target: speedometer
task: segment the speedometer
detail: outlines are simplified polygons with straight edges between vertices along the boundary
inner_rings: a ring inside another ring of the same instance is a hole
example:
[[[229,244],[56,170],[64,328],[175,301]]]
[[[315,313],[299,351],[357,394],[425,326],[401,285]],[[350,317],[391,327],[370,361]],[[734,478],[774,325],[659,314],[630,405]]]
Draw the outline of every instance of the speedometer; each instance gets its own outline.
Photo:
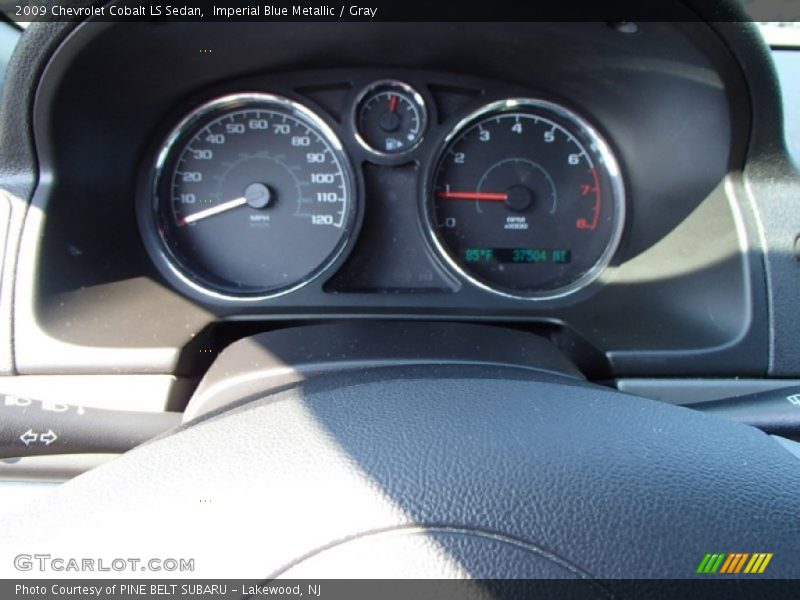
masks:
[[[172,132],[158,157],[150,218],[157,233],[154,255],[163,271],[193,291],[211,297],[236,300],[268,297],[294,290],[317,277],[339,257],[353,229],[356,211],[352,170],[336,135],[317,114],[295,101],[274,95],[253,93],[226,96],[207,103],[187,116]]]
[[[585,120],[560,105],[534,99],[511,99],[487,105],[459,123],[448,137],[430,178],[425,215],[436,247],[447,262],[466,279],[483,289],[505,296],[532,299],[550,299],[564,296],[583,288],[598,277],[611,260],[619,244],[624,220],[624,190],[618,165],[606,142]]]

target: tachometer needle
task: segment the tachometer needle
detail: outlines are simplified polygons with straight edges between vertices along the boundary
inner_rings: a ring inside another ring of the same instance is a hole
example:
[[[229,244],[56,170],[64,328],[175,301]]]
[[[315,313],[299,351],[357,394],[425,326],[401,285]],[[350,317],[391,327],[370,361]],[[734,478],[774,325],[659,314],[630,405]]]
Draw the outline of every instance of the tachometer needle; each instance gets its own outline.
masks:
[[[220,204],[194,213],[183,217],[178,222],[179,225],[186,225],[239,207],[244,205],[248,202],[245,196],[241,196],[232,200],[224,202]]]
[[[438,198],[447,199],[472,200],[485,201],[492,201],[505,202],[508,198],[508,193],[464,192],[440,191],[436,194]]]

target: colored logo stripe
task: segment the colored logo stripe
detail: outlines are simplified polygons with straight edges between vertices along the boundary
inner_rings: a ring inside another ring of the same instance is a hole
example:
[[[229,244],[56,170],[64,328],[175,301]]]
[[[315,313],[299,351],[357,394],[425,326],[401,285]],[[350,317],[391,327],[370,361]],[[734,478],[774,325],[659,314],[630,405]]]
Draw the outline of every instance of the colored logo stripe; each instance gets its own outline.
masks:
[[[754,553],[744,572],[749,573],[758,574],[763,573],[773,556],[773,553]]]
[[[708,553],[704,557],[696,569],[696,573],[703,574],[737,574],[743,572],[746,574],[762,574],[773,557],[773,553]]]
[[[738,573],[744,565],[745,560],[749,557],[749,554],[737,553],[733,554],[729,554],[719,573],[730,574]]]
[[[701,562],[696,571],[698,573],[712,574],[717,572],[726,554],[718,553],[720,554],[706,554],[704,558]]]

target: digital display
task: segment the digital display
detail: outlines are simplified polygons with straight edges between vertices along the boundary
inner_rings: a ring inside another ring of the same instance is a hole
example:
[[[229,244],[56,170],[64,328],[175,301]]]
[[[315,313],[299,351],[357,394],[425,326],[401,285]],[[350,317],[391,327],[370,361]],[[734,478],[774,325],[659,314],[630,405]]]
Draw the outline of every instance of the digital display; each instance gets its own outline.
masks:
[[[470,248],[465,250],[465,262],[470,263],[483,263],[493,261],[506,264],[567,264],[571,262],[571,251],[566,249],[522,248]]]

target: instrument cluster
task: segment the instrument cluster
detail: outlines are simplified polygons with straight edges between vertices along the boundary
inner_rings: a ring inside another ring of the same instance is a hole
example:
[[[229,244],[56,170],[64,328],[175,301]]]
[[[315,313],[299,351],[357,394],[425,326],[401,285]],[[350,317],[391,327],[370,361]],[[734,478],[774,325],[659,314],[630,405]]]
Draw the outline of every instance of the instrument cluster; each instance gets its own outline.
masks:
[[[402,179],[404,188],[395,195],[413,204],[426,252],[459,288],[466,285],[488,294],[524,301],[559,300],[598,282],[615,256],[624,230],[626,206],[624,179],[611,145],[592,118],[576,107],[542,93],[474,82],[443,85],[441,76],[416,74],[412,77],[375,77],[356,83],[230,89],[189,103],[180,117],[166,122],[163,139],[148,158],[147,176],[138,194],[139,223],[147,251],[163,275],[179,290],[201,300],[232,304],[261,302],[293,293],[314,281],[327,281],[346,261],[357,242],[372,201],[364,182],[367,169],[381,169],[385,186]],[[393,178],[390,172],[410,169],[411,177]],[[391,233],[392,223],[381,224]]]

